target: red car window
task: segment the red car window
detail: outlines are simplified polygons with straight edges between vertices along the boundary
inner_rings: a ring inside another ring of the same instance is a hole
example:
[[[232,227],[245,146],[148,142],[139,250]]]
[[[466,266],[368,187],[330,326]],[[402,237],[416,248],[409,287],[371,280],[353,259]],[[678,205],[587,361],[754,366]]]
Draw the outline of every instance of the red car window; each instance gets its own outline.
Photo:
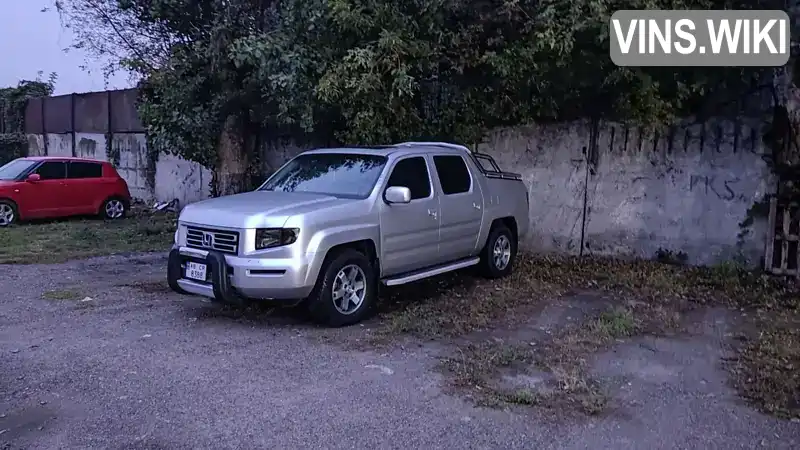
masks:
[[[47,180],[62,179],[66,178],[66,164],[63,162],[53,161],[49,161],[44,163],[36,169],[35,173],[39,174],[42,180]]]
[[[70,162],[68,169],[68,179],[102,178],[102,165],[98,163],[86,162]]]

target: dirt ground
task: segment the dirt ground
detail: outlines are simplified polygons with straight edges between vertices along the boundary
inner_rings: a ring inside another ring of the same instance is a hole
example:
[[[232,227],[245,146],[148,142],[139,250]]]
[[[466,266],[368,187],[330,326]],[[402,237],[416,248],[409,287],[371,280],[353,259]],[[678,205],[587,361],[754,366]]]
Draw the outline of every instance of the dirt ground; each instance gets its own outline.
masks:
[[[54,264],[0,265],[0,449],[361,448],[645,449],[744,448],[792,449],[800,447],[800,431],[795,338],[794,290],[740,274],[701,272],[661,265],[587,261],[567,272],[564,261],[523,258],[513,278],[497,282],[482,281],[463,273],[384,291],[379,315],[363,325],[334,330],[312,326],[300,313],[266,306],[233,311],[169,292],[164,282],[166,259],[164,254],[136,254]]]

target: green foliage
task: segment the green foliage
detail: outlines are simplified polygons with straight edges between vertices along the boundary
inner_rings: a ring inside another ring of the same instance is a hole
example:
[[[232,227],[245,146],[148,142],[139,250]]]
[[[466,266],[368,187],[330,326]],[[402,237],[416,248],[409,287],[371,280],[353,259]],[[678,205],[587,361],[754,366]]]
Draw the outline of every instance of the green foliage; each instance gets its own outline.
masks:
[[[68,28],[74,39],[68,50],[75,50],[86,55],[94,67],[98,62],[105,63],[101,68],[103,74],[106,78],[120,71],[133,71],[136,76],[163,66],[169,57],[169,50],[173,41],[173,36],[169,29],[156,22],[139,21],[127,8],[128,2],[124,0],[50,0],[52,6],[43,8],[43,12],[54,10],[59,14],[63,27]]]
[[[739,263],[746,266],[752,264],[744,255],[742,251],[747,241],[753,238],[753,226],[757,219],[765,221],[769,214],[769,197],[765,196],[754,202],[746,211],[744,219],[738,223],[739,228],[736,245],[738,255],[734,259]]]
[[[3,113],[1,117],[3,120],[3,129],[7,132],[20,132],[24,131],[25,110],[28,98],[48,96],[52,94],[57,77],[55,73],[51,73],[47,81],[42,81],[40,77],[33,81],[25,80],[20,81],[16,87],[6,88],[0,88],[0,107],[2,107]]]
[[[1,166],[17,158],[26,156],[28,142],[26,136],[22,133],[0,133],[0,166]]]
[[[766,118],[762,142],[768,150],[762,157],[775,178],[777,188],[753,203],[746,212],[745,217],[739,224],[740,231],[737,236],[737,247],[742,248],[748,239],[752,239],[753,227],[756,220],[766,220],[770,213],[770,200],[773,195],[777,197],[779,208],[788,203],[800,200],[800,122],[796,112],[790,112],[791,105],[775,104],[772,109],[772,114]],[[800,81],[800,68],[796,59],[793,75],[792,85],[797,86]]]
[[[743,80],[738,70],[678,73],[674,68],[623,68],[615,66],[608,56],[609,39],[608,20],[616,9],[660,9],[707,8],[711,1],[560,1],[409,1],[396,6],[395,2],[335,0],[328,3],[328,26],[335,28],[339,41],[350,43],[332,58],[315,89],[319,100],[340,110],[346,124],[339,136],[351,142],[382,142],[412,138],[444,138],[467,142],[480,141],[487,130],[499,126],[520,124],[536,120],[567,120],[589,116],[631,120],[644,125],[663,124],[681,112],[684,106],[711,86],[726,86]]]
[[[139,84],[139,112],[142,122],[147,128],[149,144],[154,148],[176,153],[187,159],[198,162],[208,167],[216,167],[216,149],[224,122],[221,101],[215,91],[214,75],[206,73],[201,69],[193,71],[188,67],[181,67],[176,63],[173,70],[154,72],[147,81]],[[173,89],[167,88],[173,84]]]
[[[42,97],[52,95],[56,79],[56,75],[52,73],[47,81],[36,80],[30,81],[26,80],[20,81],[16,87],[10,88],[0,88],[0,119],[2,123],[0,127],[0,159],[0,165],[19,157],[26,155],[28,142],[25,133],[25,111],[28,99],[35,97]]]
[[[790,100],[787,105],[778,104],[773,106],[772,113],[768,119],[761,139],[769,151],[764,158],[777,180],[777,194],[779,202],[783,203],[800,199],[800,111],[795,103]],[[794,87],[800,85],[800,62],[795,58],[791,82]]]
[[[411,139],[443,139],[468,143],[480,141],[489,129],[529,122],[593,117],[659,126],[696,108],[703,99],[738,92],[762,73],[757,68],[621,68],[610,62],[608,19],[618,9],[705,9],[727,7],[765,9],[783,6],[774,1],[726,2],[715,0],[412,0],[401,2],[380,0],[70,0],[117,14],[104,23],[131,30],[150,30],[147,48],[168,49],[162,58],[127,52],[124,62],[142,75],[140,113],[155,146],[209,166],[218,164],[220,137],[226,129],[242,136],[241,154],[251,151],[253,134],[266,130],[300,130],[351,144],[372,144]]]
[[[662,263],[674,265],[685,265],[688,260],[688,256],[685,252],[681,251],[675,251],[663,248],[659,248],[655,254],[655,260]]]

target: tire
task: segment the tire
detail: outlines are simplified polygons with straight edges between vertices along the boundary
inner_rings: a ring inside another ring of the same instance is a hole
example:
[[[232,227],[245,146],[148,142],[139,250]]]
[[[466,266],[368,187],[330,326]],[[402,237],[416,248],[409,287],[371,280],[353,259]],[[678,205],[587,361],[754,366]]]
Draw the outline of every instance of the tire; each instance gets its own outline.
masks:
[[[19,218],[18,211],[16,204],[11,201],[7,200],[0,200],[0,227],[4,227],[9,226],[18,222]]]
[[[122,219],[127,215],[129,207],[127,202],[121,198],[117,197],[112,197],[107,199],[102,203],[99,214],[104,220],[115,220]]]
[[[508,227],[502,224],[495,224],[490,231],[486,244],[481,254],[481,260],[479,264],[479,268],[481,275],[487,278],[494,279],[502,278],[511,274],[516,257],[518,244],[514,235]]]
[[[307,301],[306,306],[311,317],[315,322],[331,327],[339,327],[355,324],[366,318],[376,304],[378,289],[378,282],[373,265],[367,256],[353,249],[344,249],[326,257],[316,285]],[[349,273],[355,275],[356,284],[354,288],[355,297],[349,298],[359,300],[358,305],[354,300],[346,301],[334,297],[334,289],[341,292],[345,287],[341,285],[340,273]],[[363,293],[359,286],[359,278],[363,283]]]

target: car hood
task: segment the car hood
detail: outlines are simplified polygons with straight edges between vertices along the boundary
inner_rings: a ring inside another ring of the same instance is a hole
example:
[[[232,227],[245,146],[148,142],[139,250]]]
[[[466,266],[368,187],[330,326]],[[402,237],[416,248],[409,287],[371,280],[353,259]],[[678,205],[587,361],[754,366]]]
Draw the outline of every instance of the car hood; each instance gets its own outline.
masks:
[[[180,221],[199,225],[238,228],[282,227],[290,217],[296,215],[349,202],[351,201],[327,195],[296,192],[262,191],[254,191],[204,200],[188,205],[183,209],[180,215]]]

